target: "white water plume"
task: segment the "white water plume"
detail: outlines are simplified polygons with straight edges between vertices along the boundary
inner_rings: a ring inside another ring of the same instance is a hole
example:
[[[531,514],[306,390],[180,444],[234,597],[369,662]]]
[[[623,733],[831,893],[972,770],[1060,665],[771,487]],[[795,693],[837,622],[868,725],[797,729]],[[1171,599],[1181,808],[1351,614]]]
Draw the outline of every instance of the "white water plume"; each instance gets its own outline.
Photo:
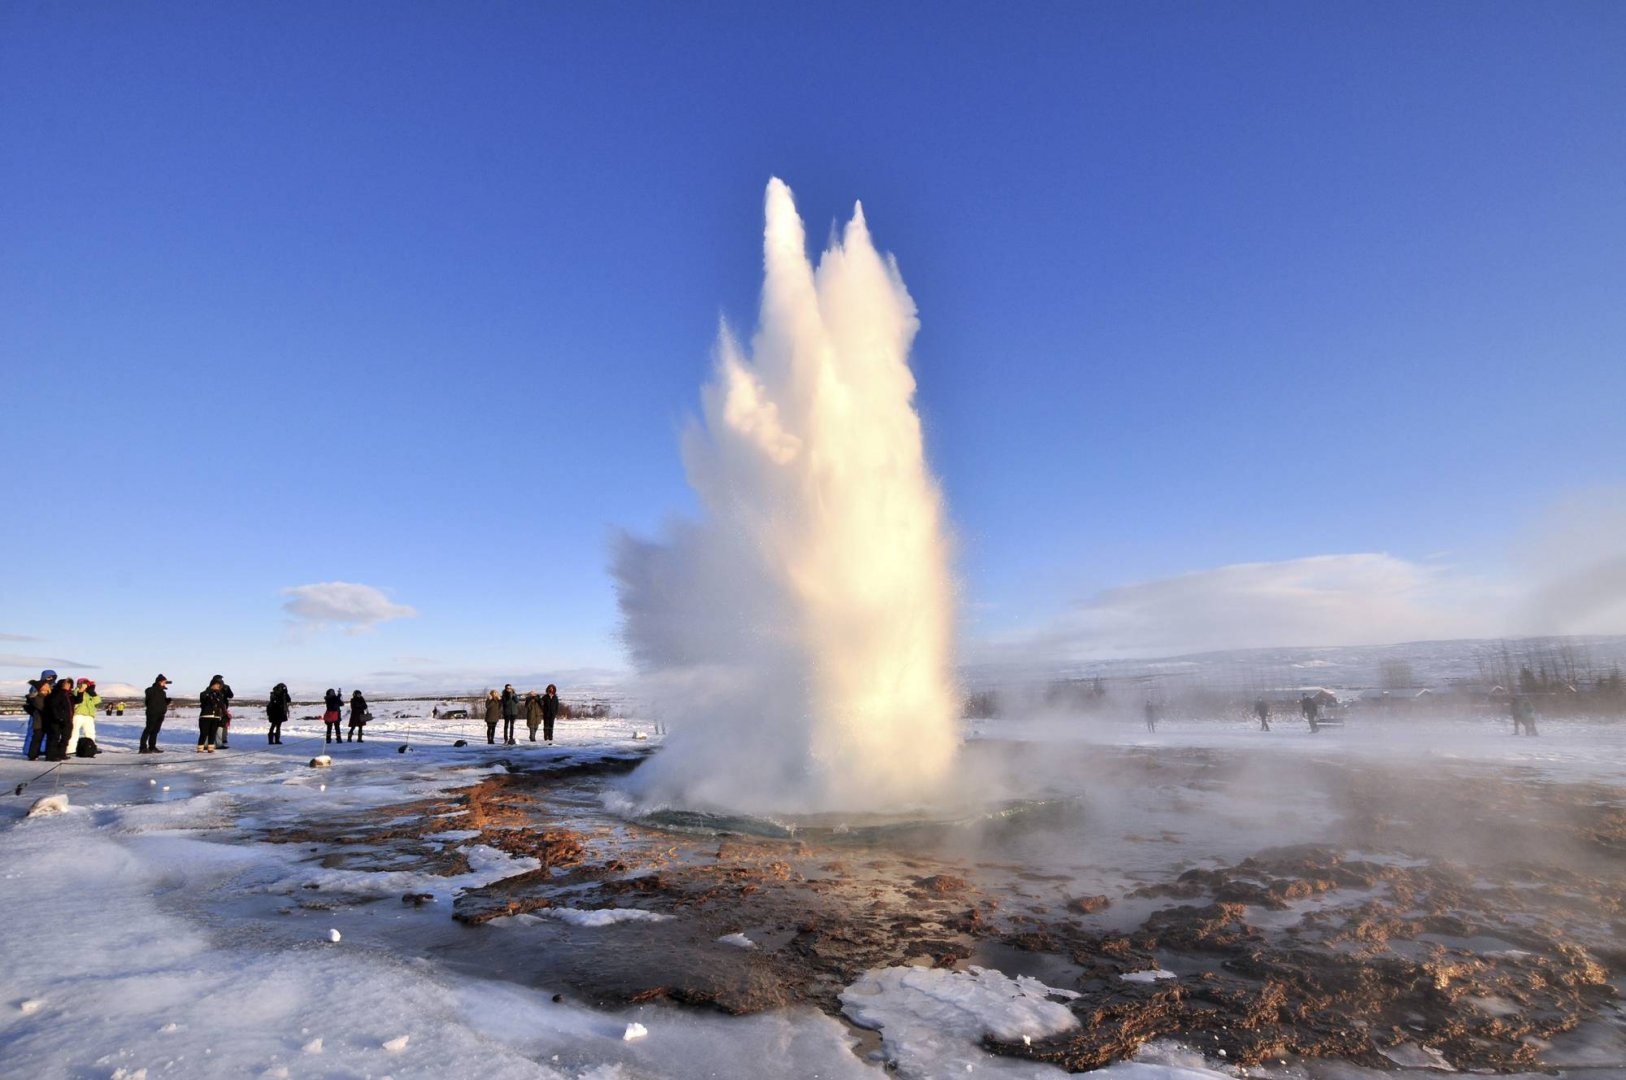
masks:
[[[951,767],[956,745],[952,650],[953,602],[941,496],[927,469],[908,353],[919,322],[895,264],[874,248],[860,206],[834,245],[812,266],[790,189],[775,178],[766,191],[765,279],[758,330],[747,354],[725,325],[720,335],[715,373],[702,394],[703,415],[683,436],[683,458],[704,517],[673,525],[663,543],[621,538],[614,559],[626,640],[656,714],[670,725],[669,744],[631,779],[642,805],[771,813],[900,808],[932,798]]]

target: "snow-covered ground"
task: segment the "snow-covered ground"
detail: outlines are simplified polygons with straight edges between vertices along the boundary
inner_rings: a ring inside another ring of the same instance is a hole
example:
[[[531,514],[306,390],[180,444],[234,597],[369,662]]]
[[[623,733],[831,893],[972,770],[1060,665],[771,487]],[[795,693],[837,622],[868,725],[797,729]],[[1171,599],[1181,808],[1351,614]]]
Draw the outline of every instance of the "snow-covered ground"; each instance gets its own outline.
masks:
[[[313,867],[297,845],[253,842],[248,829],[289,825],[446,791],[503,768],[502,760],[574,759],[659,745],[660,736],[625,718],[560,722],[556,745],[529,744],[487,747],[482,722],[431,720],[427,702],[376,702],[366,743],[323,747],[318,723],[291,721],[280,748],[266,745],[263,712],[238,709],[228,751],[195,755],[189,709],[166,723],[164,755],[135,755],[138,718],[98,719],[103,755],[50,770],[23,757],[17,717],[0,728],[0,870],[7,913],[0,930],[0,1074],[9,1077],[682,1077],[879,1077],[882,1054],[908,1076],[1060,1076],[1054,1069],[989,1054],[978,1046],[983,1035],[1041,1037],[1073,1019],[1042,983],[993,971],[890,969],[866,974],[842,997],[855,1024],[880,1029],[881,1047],[871,1052],[855,1028],[811,1009],[736,1018],[654,1004],[604,1013],[573,1002],[539,972],[535,985],[474,975],[434,960],[436,948],[456,948],[448,914],[451,893],[535,866],[487,847],[468,850],[469,872],[450,878],[419,873]],[[1287,722],[1271,737],[1221,723],[1168,723],[1151,735],[1127,723],[1049,721],[978,723],[972,738],[1231,750],[1285,757],[1368,754],[1523,767],[1560,779],[1626,782],[1626,728],[1551,721],[1538,739],[1514,739],[1498,726],[1353,727],[1312,737]],[[1179,1045],[1155,1044],[1101,1072],[1114,1080],[1177,1080],[1242,1074]],[[598,934],[617,934],[625,915],[557,910],[551,915]],[[378,903],[322,908],[290,901],[325,891],[377,895]],[[67,796],[65,811],[28,816],[29,808],[48,796]],[[1353,1077],[1358,1069],[1312,1064],[1314,1075]],[[428,892],[436,902],[413,908],[397,897]],[[443,840],[454,845],[469,840],[449,824]],[[1250,1075],[1307,1075],[1299,1066]],[[332,768],[306,764],[326,748]]]

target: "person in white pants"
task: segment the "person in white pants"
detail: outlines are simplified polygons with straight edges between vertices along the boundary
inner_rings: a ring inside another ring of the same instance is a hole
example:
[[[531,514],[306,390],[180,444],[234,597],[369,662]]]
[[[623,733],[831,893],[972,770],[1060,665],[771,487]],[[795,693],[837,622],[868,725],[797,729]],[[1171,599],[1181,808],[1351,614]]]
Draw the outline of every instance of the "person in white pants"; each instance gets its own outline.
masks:
[[[77,683],[74,710],[66,751],[70,756],[76,752],[80,737],[88,737],[94,743],[96,739],[96,730],[95,719],[102,700],[96,691],[96,684],[92,679],[80,678]]]

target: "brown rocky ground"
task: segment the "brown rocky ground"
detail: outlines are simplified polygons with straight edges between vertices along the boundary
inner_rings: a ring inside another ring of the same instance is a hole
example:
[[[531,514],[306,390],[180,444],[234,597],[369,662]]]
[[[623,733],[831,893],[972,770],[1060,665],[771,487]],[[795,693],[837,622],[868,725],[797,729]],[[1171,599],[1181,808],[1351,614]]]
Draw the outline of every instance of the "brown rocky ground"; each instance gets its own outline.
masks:
[[[575,784],[632,763],[611,761],[571,772],[501,774],[450,795],[264,835],[271,841],[310,844],[324,865],[455,873],[468,869],[460,849],[472,841],[541,860],[541,868],[458,894],[451,916],[480,934],[486,921],[551,907],[638,907],[679,917],[667,923],[640,924],[632,946],[551,953],[549,979],[605,1004],[663,999],[743,1013],[803,1002],[839,1014],[838,993],[867,969],[901,964],[962,965],[992,956],[1027,957],[1052,985],[1077,991],[1078,1029],[1031,1045],[989,1042],[993,1051],[1084,1071],[1128,1055],[1147,1040],[1169,1036],[1242,1066],[1294,1056],[1336,1058],[1383,1068],[1393,1047],[1420,1045],[1457,1069],[1504,1070],[1538,1068],[1548,1039],[1572,1030],[1617,996],[1612,983],[1626,973],[1626,797],[1609,787],[1539,782],[1513,773],[1462,776],[1318,763],[1306,779],[1329,798],[1337,826],[1316,844],[1268,848],[1240,860],[1196,867],[1131,892],[1120,901],[1152,907],[1130,931],[1103,926],[1114,905],[1106,895],[1080,895],[1061,905],[1014,901],[1033,869],[856,843],[832,836],[788,840],[680,834],[615,822],[565,828],[557,809]],[[1163,761],[1127,750],[1123,768],[1168,783],[1225,784],[1225,762],[1202,756]],[[716,945],[716,938],[743,930],[759,947],[748,950]],[[1162,968],[1177,977],[1137,983],[1120,976]],[[477,840],[448,843],[434,836],[449,829],[477,831]]]

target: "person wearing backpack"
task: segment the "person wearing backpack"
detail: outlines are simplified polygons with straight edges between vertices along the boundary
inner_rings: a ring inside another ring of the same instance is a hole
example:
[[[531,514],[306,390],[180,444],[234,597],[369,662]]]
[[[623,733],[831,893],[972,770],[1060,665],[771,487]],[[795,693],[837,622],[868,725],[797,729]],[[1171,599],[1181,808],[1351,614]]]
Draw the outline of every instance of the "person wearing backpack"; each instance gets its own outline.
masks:
[[[155,744],[169,706],[169,698],[166,690],[170,680],[160,673],[145,693],[144,699],[146,723],[141,735],[139,753],[157,753],[163,751]]]
[[[199,736],[196,753],[215,752],[215,741],[221,722],[227,711],[228,699],[224,691],[224,683],[217,675],[199,697]]]
[[[67,751],[76,756],[91,757],[100,752],[96,745],[96,714],[102,700],[97,693],[94,680],[82,677],[78,681],[69,735],[67,741]],[[82,748],[81,739],[89,739],[89,748]]]
[[[271,691],[267,702],[268,734],[268,744],[281,745],[281,728],[288,718],[291,699],[289,692],[285,684],[279,682]]]
[[[230,703],[234,695],[229,685],[225,683],[222,676],[218,674],[212,678],[211,683],[219,683],[224,699],[224,704],[222,708],[219,729],[219,746],[223,749],[228,748],[229,727],[231,720]]]

